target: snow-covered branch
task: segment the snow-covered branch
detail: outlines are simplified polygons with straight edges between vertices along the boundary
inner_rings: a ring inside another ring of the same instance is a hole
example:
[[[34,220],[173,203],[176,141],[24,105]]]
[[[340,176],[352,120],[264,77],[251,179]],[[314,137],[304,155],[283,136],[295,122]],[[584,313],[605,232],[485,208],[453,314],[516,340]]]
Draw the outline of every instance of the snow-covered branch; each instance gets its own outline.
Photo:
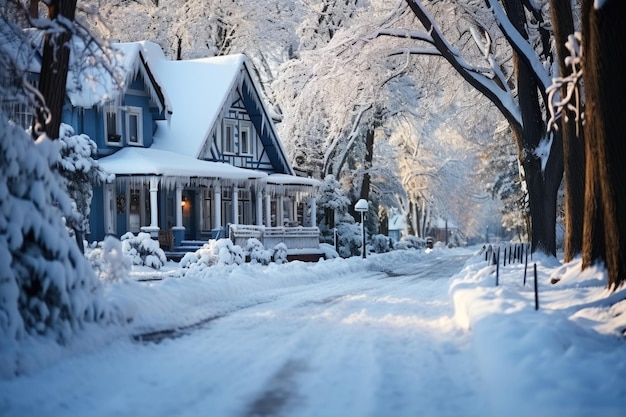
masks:
[[[565,77],[555,77],[552,84],[547,89],[550,117],[547,125],[547,130],[558,129],[557,120],[564,114],[563,111],[566,108],[574,113],[576,121],[579,122],[584,113],[581,110],[580,84],[583,74],[582,63],[581,34],[582,33],[578,32],[573,35],[569,35],[568,40],[565,44],[570,54],[565,60],[566,65],[570,67],[571,71],[569,75]],[[564,91],[563,97],[560,96]],[[577,123],[577,127],[581,124]]]
[[[364,114],[374,106],[370,103],[362,107],[354,119],[350,133],[348,135],[348,142],[345,148],[339,163],[338,162],[336,175],[338,174],[345,161],[348,152],[360,134],[360,124]],[[341,137],[337,137],[325,152],[323,164],[324,168],[324,173],[328,174],[331,158],[340,142]]]
[[[495,104],[509,122],[514,126],[521,129],[522,123],[521,113],[518,106],[508,90],[499,86],[494,80],[491,72],[487,75],[477,71],[475,67],[466,62],[456,49],[450,44],[436,23],[434,19],[426,9],[421,0],[406,0],[413,12],[431,36],[433,40],[433,45],[439,50],[441,54],[467,82],[486,96],[489,100]]]
[[[518,55],[528,66],[533,72],[537,81],[540,85],[540,90],[545,91],[551,83],[550,77],[539,58],[537,53],[530,44],[514,26],[508,17],[505,11],[497,0],[485,0],[487,5],[493,13],[495,20],[512,47]]]
[[[435,44],[432,38],[427,32],[414,30],[402,29],[379,29],[374,32],[366,36],[366,40],[372,40],[378,37],[385,36],[415,40],[423,41],[431,44]]]
[[[428,48],[414,47],[412,48],[396,48],[389,51],[388,55],[389,57],[408,54],[409,55],[424,55],[437,56],[441,56],[440,51],[435,48]]]

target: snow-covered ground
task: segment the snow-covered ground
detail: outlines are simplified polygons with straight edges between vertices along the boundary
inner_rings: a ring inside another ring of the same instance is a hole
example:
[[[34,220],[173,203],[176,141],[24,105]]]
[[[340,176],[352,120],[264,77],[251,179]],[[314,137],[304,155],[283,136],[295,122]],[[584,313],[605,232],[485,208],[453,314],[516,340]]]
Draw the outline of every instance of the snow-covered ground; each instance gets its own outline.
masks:
[[[535,311],[531,266],[527,285],[523,286],[524,265],[516,264],[500,268],[499,286],[495,286],[495,269],[474,249],[438,249],[421,253],[413,250],[311,263],[217,266],[181,278],[173,262],[159,271],[135,267],[130,282],[107,284],[107,298],[134,319],[125,326],[103,330],[91,329],[64,349],[30,343],[20,347],[20,360],[28,374],[0,382],[0,416],[341,416],[626,416],[626,342],[621,333],[626,326],[625,304],[626,289],[611,293],[604,289],[605,276],[595,269],[579,275],[577,262],[564,267],[549,258],[538,259],[540,309]],[[560,277],[558,284],[550,284],[551,277]]]

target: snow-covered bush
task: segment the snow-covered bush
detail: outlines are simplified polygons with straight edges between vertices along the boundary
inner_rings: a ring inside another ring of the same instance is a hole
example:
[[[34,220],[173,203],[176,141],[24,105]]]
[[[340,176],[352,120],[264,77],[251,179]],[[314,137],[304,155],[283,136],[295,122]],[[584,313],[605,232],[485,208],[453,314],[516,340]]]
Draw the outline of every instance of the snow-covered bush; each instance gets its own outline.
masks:
[[[401,242],[396,243],[395,248],[398,249],[423,249],[426,245],[426,240],[422,238],[414,236],[403,236],[400,241]]]
[[[376,253],[382,253],[389,252],[392,248],[390,244],[390,238],[382,234],[377,234],[372,236],[370,244],[372,250]]]
[[[100,279],[104,281],[115,282],[123,281],[127,279],[132,265],[132,261],[130,257],[125,255],[123,249],[121,241],[112,236],[107,236],[103,242],[96,243],[95,247],[86,249],[86,255]]]
[[[99,280],[73,239],[68,234],[63,218],[64,213],[71,212],[71,202],[61,184],[58,175],[51,168],[58,160],[60,143],[42,136],[35,142],[20,128],[8,122],[4,113],[0,108],[0,346],[22,339],[28,334],[44,336],[63,344],[87,322],[106,322],[112,315],[103,298]]]
[[[90,207],[93,194],[93,186],[112,180],[113,176],[107,173],[99,167],[98,162],[92,158],[97,152],[96,143],[85,134],[75,135],[72,127],[66,124],[60,124],[59,140],[61,151],[58,158],[57,168],[64,180],[63,182],[67,193],[74,203],[74,213],[66,213],[67,225],[72,231],[76,230],[85,233],[89,233],[89,221]]]
[[[236,245],[229,239],[221,239],[217,240],[212,240],[201,248],[194,252],[187,253],[181,260],[179,264],[182,268],[190,270],[203,269],[215,265],[223,265],[242,264],[245,259],[244,251],[240,246]]]
[[[230,265],[235,264],[239,265],[245,262],[245,258],[244,251],[240,246],[236,245],[229,239],[221,239],[216,242],[216,247],[219,249],[218,254],[219,257],[218,264]]]
[[[347,191],[342,188],[340,184],[333,175],[327,175],[324,179],[318,192],[317,199],[317,219],[319,219],[320,241],[324,243],[334,243],[334,228],[341,223],[353,223],[354,219],[348,212],[351,203]]]
[[[361,247],[362,243],[361,228],[359,224],[341,223],[337,225],[338,239],[338,252],[341,257],[346,258],[361,254]]]
[[[263,265],[268,265],[272,260],[272,256],[273,252],[265,249],[263,244],[258,239],[254,238],[250,238],[247,242],[245,252],[250,258],[251,263],[259,263]]]
[[[283,242],[276,244],[273,249],[273,261],[278,264],[282,264],[287,262],[287,247]]]
[[[132,232],[128,232],[121,237],[123,253],[131,259],[133,265],[143,265],[151,267],[155,269],[160,269],[167,261],[164,251],[161,249],[157,240],[152,239],[149,233],[140,232],[136,237]]]

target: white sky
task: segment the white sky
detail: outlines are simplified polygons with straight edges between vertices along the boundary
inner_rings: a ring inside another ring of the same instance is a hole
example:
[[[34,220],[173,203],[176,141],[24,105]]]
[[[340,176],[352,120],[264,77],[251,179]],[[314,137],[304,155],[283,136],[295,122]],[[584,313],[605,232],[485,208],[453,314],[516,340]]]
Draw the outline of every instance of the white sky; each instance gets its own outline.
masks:
[[[523,287],[523,265],[501,267],[500,285],[495,287],[494,269],[469,249],[436,249],[430,252],[404,251],[311,263],[294,262],[283,265],[217,266],[203,270],[202,275],[175,278],[179,272],[173,262],[157,273],[145,267],[133,269],[132,281],[107,285],[107,298],[135,320],[127,326],[104,331],[92,328],[62,352],[32,342],[20,347],[19,359],[30,366],[33,374],[0,382],[0,416],[233,416],[272,415],[295,416],[622,416],[626,415],[626,343],[617,333],[626,326],[624,301],[611,308],[605,307],[625,297],[626,289],[611,295],[604,289],[605,275],[597,269],[578,274],[579,261],[562,268],[553,260],[542,258],[539,265],[540,311],[535,311],[531,280]],[[128,335],[176,328],[183,329],[157,343],[130,342]],[[558,285],[549,284],[551,274],[563,277]],[[157,275],[162,281],[136,282]],[[63,357],[57,364],[43,365]]]

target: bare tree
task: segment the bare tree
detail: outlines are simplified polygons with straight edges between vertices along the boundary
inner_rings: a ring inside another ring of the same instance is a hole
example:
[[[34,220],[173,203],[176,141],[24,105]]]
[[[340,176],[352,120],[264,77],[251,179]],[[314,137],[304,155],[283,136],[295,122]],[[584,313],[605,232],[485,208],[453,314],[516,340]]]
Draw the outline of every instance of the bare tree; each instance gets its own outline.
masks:
[[[560,125],[563,144],[565,191],[565,238],[564,259],[567,263],[576,255],[581,253],[583,245],[583,229],[585,166],[585,157],[583,140],[582,121],[574,109],[582,106],[580,95],[575,94],[570,98],[565,84],[560,91],[561,98],[568,98],[568,104],[562,108]],[[567,61],[571,53],[567,46],[568,38],[574,35],[575,30],[571,0],[550,0],[551,17],[557,55],[560,76],[564,79],[571,76],[576,67],[574,63],[568,65]]]

